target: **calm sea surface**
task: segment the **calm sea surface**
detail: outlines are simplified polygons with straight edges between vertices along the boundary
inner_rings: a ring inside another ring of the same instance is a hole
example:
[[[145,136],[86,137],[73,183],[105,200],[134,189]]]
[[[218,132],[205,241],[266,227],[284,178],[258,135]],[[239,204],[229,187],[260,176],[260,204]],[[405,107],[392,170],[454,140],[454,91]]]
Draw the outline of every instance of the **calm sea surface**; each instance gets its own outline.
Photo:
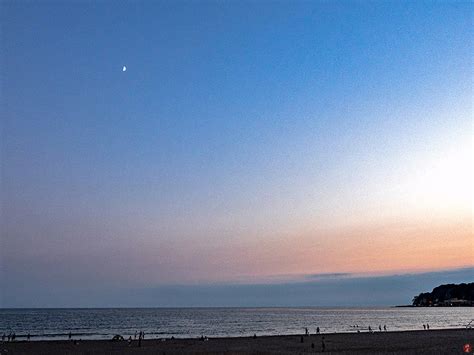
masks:
[[[422,324],[429,323],[431,329],[465,327],[474,317],[474,308],[462,308],[282,308],[146,308],[88,309],[0,309],[0,334],[14,332],[19,340],[29,332],[33,340],[48,339],[48,340],[65,339],[70,331],[75,339],[110,339],[115,333],[127,337],[141,330],[145,331],[146,338],[181,337],[197,337],[203,335],[216,337],[260,335],[301,334],[307,326],[312,334],[318,325],[322,332],[354,332],[357,328],[365,332],[369,325],[377,331],[379,325],[387,325],[388,331],[422,329]]]

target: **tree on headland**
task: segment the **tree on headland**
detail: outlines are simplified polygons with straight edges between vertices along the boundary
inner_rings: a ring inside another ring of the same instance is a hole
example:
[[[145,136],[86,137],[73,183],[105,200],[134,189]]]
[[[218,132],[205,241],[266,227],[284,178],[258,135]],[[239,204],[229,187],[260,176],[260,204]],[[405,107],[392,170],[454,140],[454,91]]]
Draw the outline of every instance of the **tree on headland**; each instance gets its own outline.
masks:
[[[454,284],[447,284],[436,287],[430,292],[421,293],[413,298],[412,302],[413,306],[419,306],[423,307],[432,306],[474,306],[474,283],[463,283],[458,285]]]

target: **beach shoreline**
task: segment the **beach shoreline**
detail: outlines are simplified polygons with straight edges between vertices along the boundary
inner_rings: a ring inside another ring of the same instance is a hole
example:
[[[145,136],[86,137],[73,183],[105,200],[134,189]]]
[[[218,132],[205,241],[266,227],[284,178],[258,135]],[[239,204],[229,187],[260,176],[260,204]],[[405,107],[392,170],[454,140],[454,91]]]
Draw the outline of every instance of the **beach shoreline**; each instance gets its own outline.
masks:
[[[140,345],[138,340],[129,341],[92,340],[70,341],[66,340],[28,341],[5,342],[1,343],[0,354],[130,354],[134,353],[142,354],[269,354],[319,353],[323,352],[333,354],[376,354],[380,353],[403,354],[463,354],[465,344],[474,345],[474,329],[443,329],[424,331],[397,331],[365,333],[331,333],[315,335],[279,335],[252,337],[229,337],[211,338],[204,340],[193,338],[183,339],[144,339]]]

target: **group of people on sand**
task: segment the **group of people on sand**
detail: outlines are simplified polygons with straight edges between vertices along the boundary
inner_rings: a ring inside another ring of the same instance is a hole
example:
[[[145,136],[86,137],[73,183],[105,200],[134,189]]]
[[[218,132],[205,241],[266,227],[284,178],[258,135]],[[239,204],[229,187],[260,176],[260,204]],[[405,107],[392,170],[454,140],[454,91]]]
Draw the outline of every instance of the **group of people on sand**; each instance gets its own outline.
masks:
[[[16,340],[16,333],[12,332],[11,331],[8,335],[4,333],[3,334],[1,340],[2,338],[2,342],[8,341],[7,342],[13,341],[12,342]],[[26,336],[26,339],[28,341],[30,341],[31,336],[32,335],[28,332]],[[72,334],[70,331],[68,334],[68,339],[71,340],[72,340]],[[22,338],[24,338],[25,336],[23,335],[19,336]]]
[[[424,330],[429,330],[430,328],[428,323],[424,324],[423,325]]]
[[[4,333],[2,335],[2,342],[6,342],[4,341],[10,342],[10,341],[12,342],[16,340],[16,333],[12,332],[11,331],[8,335]],[[26,340],[29,341],[30,339],[30,334],[29,332],[26,336]]]
[[[369,333],[373,333],[374,331],[371,327],[370,325],[368,328]],[[382,332],[382,325],[380,325],[378,326],[379,332]],[[383,327],[383,331],[387,332],[385,331],[387,331],[387,327],[385,324]],[[357,332],[359,333],[360,331],[358,328]]]
[[[385,331],[386,333],[387,329],[387,326],[385,325],[379,325],[378,328],[380,332]],[[359,325],[353,325],[350,327],[357,330],[357,333],[360,333],[360,330],[364,328],[359,328]],[[374,331],[370,325],[367,327],[369,333],[373,333]],[[306,336],[310,335],[308,328],[305,328],[305,334]],[[316,334],[320,334],[320,329],[318,326],[316,329]],[[428,328],[426,329],[429,329],[429,326],[427,325]],[[424,326],[425,328],[425,325]]]
[[[326,348],[325,338],[326,337],[322,336],[321,341],[321,351],[324,352]],[[310,335],[308,329],[309,328],[305,328],[305,335],[308,336]],[[304,343],[304,338],[302,335],[300,338],[300,343]],[[311,348],[314,349],[315,347],[315,345],[313,341],[311,344]],[[318,329],[317,334],[319,334],[319,326]]]
[[[16,334],[11,332],[8,335],[4,333],[2,335],[2,342],[9,341],[7,342],[14,341],[15,341],[16,337]],[[30,336],[28,333],[28,341]]]
[[[137,338],[137,333],[138,335],[138,346],[141,347],[141,343],[143,339],[144,341],[145,336],[145,332],[140,330],[138,334],[135,330],[135,332],[133,340],[136,340]],[[131,345],[132,341],[132,336],[130,335],[128,339],[128,344]]]
[[[324,352],[326,348],[325,338],[324,335],[321,339],[321,351]],[[305,335],[308,336],[310,335],[310,332],[308,328],[306,326],[305,331]],[[317,326],[315,334],[318,335],[320,334],[320,328],[318,327]],[[304,343],[304,339],[302,335],[300,338],[300,342],[303,343]],[[311,342],[311,348],[314,349],[315,347],[314,341],[312,344]]]
[[[310,335],[310,333],[308,328],[305,328],[305,335],[308,336]],[[318,327],[316,329],[316,333],[314,334],[320,334],[320,328]]]

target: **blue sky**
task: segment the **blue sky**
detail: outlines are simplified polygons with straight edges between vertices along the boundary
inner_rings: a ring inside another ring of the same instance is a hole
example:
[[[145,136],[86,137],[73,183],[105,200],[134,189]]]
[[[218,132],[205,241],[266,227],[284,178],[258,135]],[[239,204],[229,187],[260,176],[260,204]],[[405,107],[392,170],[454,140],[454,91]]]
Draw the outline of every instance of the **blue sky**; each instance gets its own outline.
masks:
[[[1,268],[3,280],[21,279],[26,284],[69,290],[72,284],[91,283],[91,287],[128,288],[220,282],[252,282],[282,274],[416,272],[473,266],[472,213],[472,4],[465,2],[142,2],[5,2],[1,4],[2,39],[1,60]],[[24,295],[7,290],[8,298]]]

